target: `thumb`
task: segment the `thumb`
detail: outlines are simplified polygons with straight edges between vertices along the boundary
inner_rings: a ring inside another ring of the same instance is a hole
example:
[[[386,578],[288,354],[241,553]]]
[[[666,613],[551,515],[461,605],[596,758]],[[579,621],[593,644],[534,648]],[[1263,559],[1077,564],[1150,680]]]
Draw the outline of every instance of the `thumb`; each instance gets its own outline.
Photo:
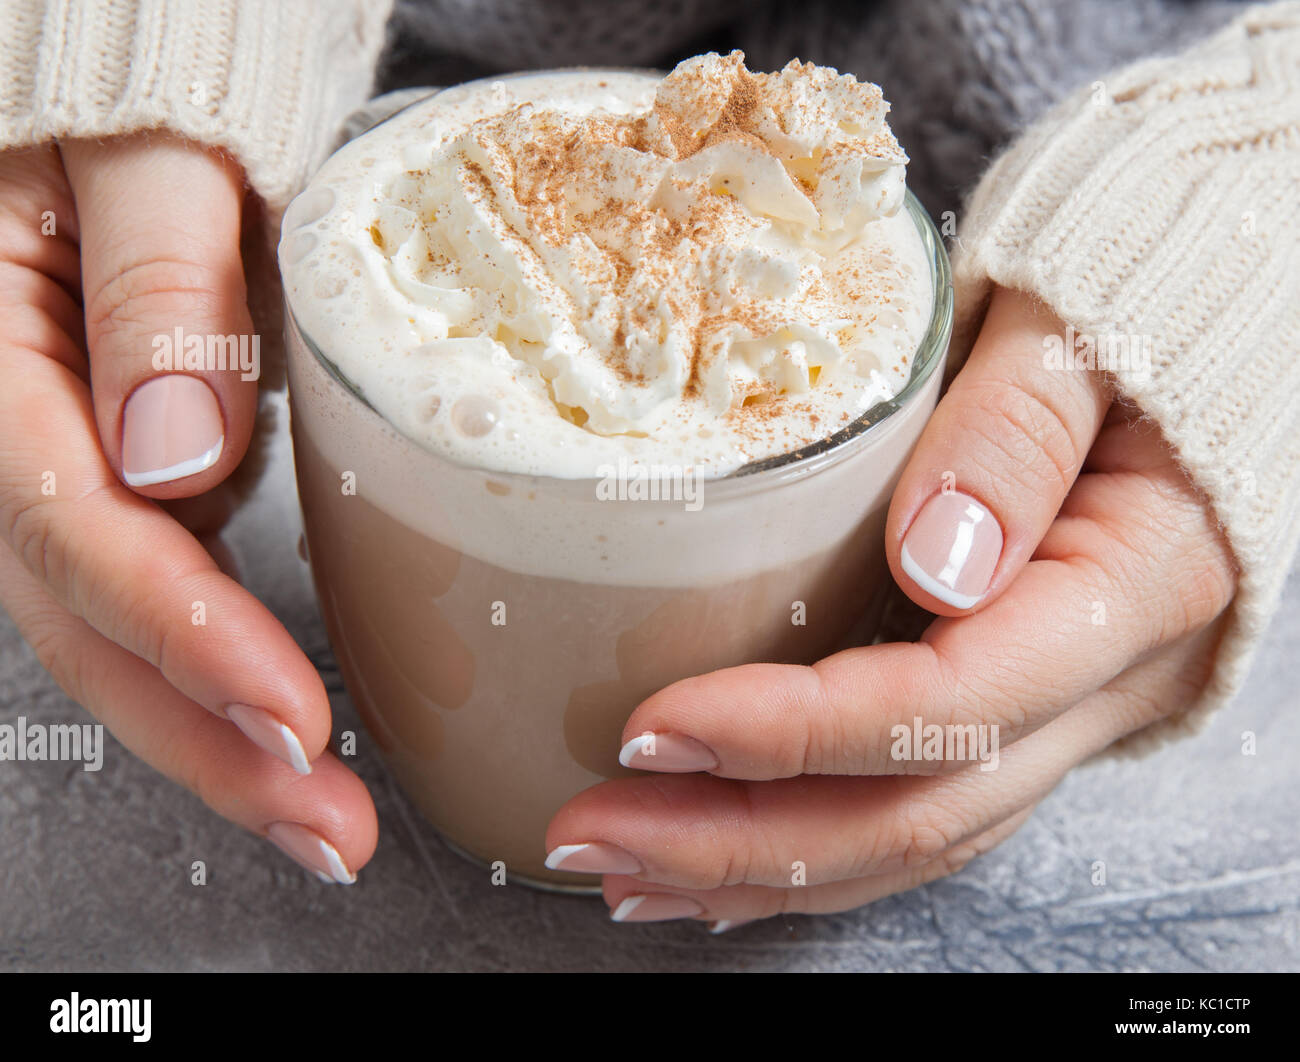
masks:
[[[105,142],[73,141],[60,146],[76,205],[81,237],[82,282],[95,413],[104,452],[121,479],[139,493],[156,499],[200,494],[223,480],[238,464],[247,447],[255,419],[261,341],[252,332],[240,252],[240,226],[244,189],[240,168],[217,153],[168,134],[149,133]]]
[[[935,614],[954,616],[993,601],[1011,582],[1036,550],[1078,475],[1110,405],[1110,391],[1103,372],[1074,370],[1072,357],[1064,360],[1067,371],[1053,371],[1044,364],[1044,351],[1066,331],[1061,321],[1027,294],[998,288],[968,361],[939,404],[901,478],[891,503],[885,537],[894,578],[913,601]]]

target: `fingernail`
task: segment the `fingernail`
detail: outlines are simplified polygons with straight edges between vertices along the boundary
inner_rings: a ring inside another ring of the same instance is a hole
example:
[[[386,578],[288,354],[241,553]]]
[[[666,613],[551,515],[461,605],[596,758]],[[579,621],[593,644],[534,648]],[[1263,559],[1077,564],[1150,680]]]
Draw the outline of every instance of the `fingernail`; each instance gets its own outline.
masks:
[[[264,709],[241,704],[227,706],[226,715],[251,741],[290,765],[301,775],[311,774],[311,767],[301,743],[293,730]]]
[[[620,750],[619,761],[623,766],[666,772],[690,772],[710,770],[718,766],[717,757],[704,745],[693,738],[667,733],[658,734],[646,732],[628,741]]]
[[[611,915],[611,919],[616,922],[648,922],[669,920],[696,916],[703,913],[704,907],[694,900],[679,895],[654,893],[628,896],[618,906]]]
[[[223,421],[217,398],[209,386],[200,378],[183,374],[169,374],[150,379],[135,390],[124,407],[123,445],[123,478],[129,486],[141,486],[167,482],[195,474],[213,465],[220,456],[224,441]]]
[[[901,549],[901,567],[923,590],[954,607],[963,609],[973,607],[986,594],[1003,547],[1003,532],[991,511],[973,497],[960,492],[939,493],[929,500],[917,515],[904,538]]]
[[[353,884],[357,878],[346,866],[336,849],[311,829],[298,823],[278,822],[270,826],[267,833],[268,839],[299,864],[322,879],[343,884]]]
[[[709,926],[709,933],[715,935],[721,934],[748,924],[754,919],[746,919],[744,920],[720,920],[713,923]]]
[[[548,854],[545,865],[549,869],[591,873],[632,874],[640,873],[644,869],[637,858],[618,846],[597,842],[558,846]]]

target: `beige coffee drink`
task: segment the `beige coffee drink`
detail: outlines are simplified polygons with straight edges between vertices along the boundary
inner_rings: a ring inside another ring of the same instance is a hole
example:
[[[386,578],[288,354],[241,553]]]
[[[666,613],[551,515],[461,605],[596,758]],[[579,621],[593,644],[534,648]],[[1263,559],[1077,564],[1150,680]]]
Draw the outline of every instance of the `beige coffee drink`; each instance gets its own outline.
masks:
[[[280,250],[289,313],[290,382],[295,455],[313,574],[346,685],[405,790],[452,844],[485,863],[503,862],[510,880],[592,888],[591,877],[547,870],[543,835],[551,815],[581,789],[628,772],[617,763],[623,724],[640,699],[684,676],[751,661],[809,662],[869,632],[886,584],[882,529],[890,491],[935,402],[951,313],[946,260],[925,213],[905,191],[905,158],[885,124],[886,106],[877,87],[807,64],[755,75],[738,54],[690,59],[666,77],[638,72],[560,71],[457,86],[405,110],[338,151],[287,211]]]

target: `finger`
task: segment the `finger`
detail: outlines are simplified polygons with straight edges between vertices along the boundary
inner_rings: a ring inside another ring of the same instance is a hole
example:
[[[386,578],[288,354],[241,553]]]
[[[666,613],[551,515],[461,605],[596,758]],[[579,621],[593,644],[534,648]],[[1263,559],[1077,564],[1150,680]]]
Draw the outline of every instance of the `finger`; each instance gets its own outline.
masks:
[[[18,562],[9,549],[0,544],[0,583],[4,588],[4,605],[48,671],[69,695],[87,707],[127,749],[198,796],[218,814],[276,843],[302,864],[333,881],[350,882],[374,852],[378,825],[373,804],[362,782],[332,754],[321,755],[310,778],[300,776],[276,758],[250,745],[231,723],[216,718],[176,691],[156,669],[107,640],[56,602]]]
[[[1010,585],[1034,552],[1074,482],[1110,404],[1104,375],[1094,371],[1049,371],[1044,364],[1045,338],[1064,344],[1064,325],[1025,294],[998,288],[970,358],[938,406],[904,472],[892,500],[886,531],[888,559],[898,585],[920,606],[949,617],[990,603]]]
[[[80,294],[80,268],[77,221],[71,193],[57,149],[52,146],[0,153],[0,310],[7,342],[16,348],[29,349],[56,360],[84,379],[88,379]]]
[[[1006,593],[974,615],[932,622],[919,643],[896,643],[846,650],[808,667],[763,664],[738,667],[680,681],[651,696],[633,712],[624,730],[623,764],[648,771],[705,770],[723,777],[759,780],[809,774],[943,773],[980,757],[995,732],[1003,748],[1040,727],[1149,653],[1213,621],[1230,603],[1236,587],[1233,556],[1210,511],[1169,458],[1162,438],[1119,420],[1104,428],[1097,447],[1120,454],[1125,464],[1117,471],[1082,474],[1034,558]],[[938,756],[925,742],[942,731]]]
[[[710,931],[716,934],[732,930],[753,921],[792,913],[823,914],[848,911],[959,872],[974,859],[994,848],[1015,833],[1034,812],[1031,806],[984,833],[953,846],[927,862],[905,870],[819,885],[778,888],[742,884],[710,890],[660,890],[628,876],[608,875],[603,882],[603,895],[614,922],[663,921],[686,917],[710,923]]]
[[[993,742],[1005,747],[1023,738],[1120,671],[1136,653],[1121,617],[1103,628],[1089,624],[1090,607],[1101,593],[1096,572],[1083,564],[1033,562],[1012,590],[983,612],[959,620],[936,620],[918,643],[892,643],[846,650],[808,666],[753,663],[682,680],[649,697],[628,717],[620,759],[625,766],[655,772],[706,771],[719,777],[755,780],[786,779],[806,775],[890,775],[943,773],[994,754]],[[1070,645],[1070,655],[1062,656],[1060,645]]]
[[[1010,748],[991,772],[972,767],[942,776],[879,778],[811,777],[747,783],[695,775],[614,780],[586,790],[560,809],[547,830],[548,851],[566,856],[549,864],[559,869],[623,874],[648,882],[699,891],[744,884],[781,888],[794,884],[815,885],[911,870],[959,843],[982,833],[1044,796],[1079,758],[1078,745],[1058,737],[1054,745]]]
[[[108,638],[154,666],[186,697],[243,726],[250,738],[306,772],[329,736],[329,705],[320,677],[281,624],[256,599],[223,574],[198,542],[155,505],[128,490],[117,480],[99,448],[88,389],[64,367],[34,351],[11,348],[0,335],[0,375],[10,383],[0,393],[0,534],[27,568],[60,604]]]
[[[252,332],[239,247],[244,187],[241,170],[222,155],[168,134],[153,134],[101,142],[73,141],[60,145],[79,217],[86,320],[96,417],[105,454],[116,473],[135,490],[150,497],[171,498],[201,493],[224,479],[243,457],[253,428],[257,393]]]
[[[737,782],[697,775],[610,781],[583,792],[558,812],[548,831],[548,846],[573,854],[558,867],[600,873],[592,858],[604,856],[609,872],[678,889],[704,891],[744,884],[778,888],[812,886],[885,875],[903,876],[992,829],[1041,800],[1071,768],[1185,702],[1219,633],[1216,624],[1190,635],[1138,665],[1030,737],[1005,750],[990,771],[971,765],[951,774],[929,777],[856,779],[820,777],[766,782]]]

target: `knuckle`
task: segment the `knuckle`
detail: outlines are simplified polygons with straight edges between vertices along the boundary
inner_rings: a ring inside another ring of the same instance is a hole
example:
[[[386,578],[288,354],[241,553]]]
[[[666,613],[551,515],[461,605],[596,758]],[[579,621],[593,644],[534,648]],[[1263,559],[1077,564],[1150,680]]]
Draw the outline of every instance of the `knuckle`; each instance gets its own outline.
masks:
[[[650,821],[670,820],[678,816],[683,809],[683,801],[677,787],[673,785],[673,778],[650,774],[638,781],[642,783],[629,788],[629,796],[636,805],[640,817]]]
[[[952,689],[953,699],[948,712],[947,723],[959,727],[988,724],[1019,728],[1024,719],[1024,710],[1018,706],[1019,685],[1023,685],[1023,673],[1014,667],[1014,661],[1007,656],[1001,656],[995,661],[990,661],[987,670],[979,674],[965,674],[953,679]]]
[[[1064,495],[1073,483],[1081,455],[1064,413],[1050,400],[1012,383],[1002,381],[982,388],[977,397],[977,405],[983,416],[972,419],[972,427],[1001,460],[998,465],[1000,473],[1026,488]]]
[[[81,650],[68,635],[65,625],[56,621],[40,622],[35,629],[25,636],[41,665],[64,691],[78,703],[88,706],[93,699],[89,688],[85,669],[88,655]]]
[[[0,291],[0,305],[3,309],[6,345],[18,356],[48,357],[47,351],[58,346],[59,333],[48,314],[34,304],[33,299],[40,297],[34,290],[27,296],[6,287]]]
[[[959,845],[940,853],[932,860],[930,868],[933,872],[926,875],[928,880],[933,880],[958,874],[981,853],[972,845]]]
[[[5,309],[6,337],[8,341],[12,323],[32,320],[41,315],[37,307],[41,288],[51,282],[35,270],[6,258],[0,258],[0,305]],[[0,226],[0,241],[6,237]]]
[[[218,314],[220,280],[210,265],[173,258],[158,257],[139,260],[111,276],[88,300],[86,306],[86,328],[91,342],[114,332],[127,332],[158,321],[178,320],[197,316],[215,318]]]
[[[748,884],[781,886],[789,884],[793,860],[801,857],[776,840],[783,835],[782,822],[763,811],[762,800],[767,795],[764,783],[735,782],[720,793],[709,787],[713,800],[697,805],[705,809],[702,820],[693,824],[692,834],[698,832],[708,837],[706,851],[714,858],[705,860],[701,888],[717,888]]]
[[[758,819],[748,785],[741,784],[732,787],[733,799],[723,812],[723,822],[710,821],[710,831],[716,839],[714,850],[722,856],[704,876],[709,888],[732,886],[748,882],[757,864],[763,864],[756,857],[758,848],[765,848],[767,859],[773,857],[770,842]],[[725,828],[724,822],[733,823],[735,828],[731,831]]]
[[[1172,709],[1172,705],[1159,695],[1156,691],[1130,688],[1116,695],[1113,699],[1113,707],[1117,720],[1126,728],[1126,732],[1138,730],[1162,719],[1168,715]]]
[[[945,852],[950,847],[950,840],[944,828],[932,821],[916,818],[905,823],[900,838],[902,842],[898,857],[904,869],[911,869],[928,864]]]
[[[0,505],[3,516],[3,529],[6,540],[27,569],[43,584],[55,587],[63,584],[63,561],[64,553],[56,539],[55,525],[48,510],[59,502],[31,493],[12,493],[7,504]]]
[[[1192,537],[1191,548],[1182,551],[1182,557],[1173,560],[1183,615],[1184,631],[1198,630],[1209,624],[1225,611],[1236,595],[1239,575],[1237,563],[1226,538],[1215,522],[1207,505],[1195,503],[1194,510],[1187,514],[1190,528],[1186,533]]]
[[[167,669],[170,625],[159,620],[161,604],[184,589],[173,558],[158,550],[134,559],[128,571],[105,564],[94,554],[98,540],[76,534],[77,518],[68,507],[73,507],[81,521],[94,525],[95,499],[111,491],[105,484],[68,498],[45,497],[33,491],[0,490],[0,530],[17,558],[40,584],[75,616],[98,617],[110,627],[99,627],[104,634],[156,667]],[[137,592],[139,586],[170,588],[167,594]],[[176,624],[177,631],[188,630],[185,624]]]
[[[988,838],[984,836],[956,844],[935,855],[931,865],[932,873],[927,873],[927,880],[955,875],[967,867],[972,861],[992,848],[999,842],[999,838]]]
[[[1032,696],[1035,691],[1026,691],[1026,675],[1033,673],[1035,668],[1032,651],[1027,647],[1016,645],[1003,645],[999,652],[982,657],[978,668],[958,668],[944,653],[936,653],[937,660],[942,667],[944,699],[948,706],[947,721],[956,726],[997,725],[1007,736],[1002,740],[1011,741],[1026,728],[1031,707],[1026,701],[1027,692]]]
[[[890,872],[900,868],[907,870],[926,865],[949,846],[950,841],[942,816],[920,800],[910,799],[899,806],[869,833],[854,859],[853,872],[856,877]]]
[[[732,846],[724,849],[724,858],[713,873],[706,873],[704,888],[709,889],[739,885],[747,881],[750,870],[750,861],[745,850],[740,846]]]
[[[766,832],[755,809],[747,782],[713,779],[692,779],[687,775],[646,777],[640,784],[629,788],[629,793],[642,820],[674,824],[672,835],[690,837],[689,845],[673,844],[664,854],[674,867],[687,874],[694,886],[707,890],[747,882],[756,865],[755,853],[767,846]]]
[[[1218,558],[1206,558],[1203,563],[1194,563],[1186,573],[1183,595],[1188,630],[1199,629],[1216,619],[1228,606],[1235,596],[1237,587],[1236,569],[1225,564]]]
[[[1098,581],[1108,592],[1139,603],[1144,620],[1146,649],[1162,646],[1211,623],[1228,607],[1237,592],[1238,570],[1233,554],[1206,505],[1188,495],[1188,488],[1153,480],[1145,482],[1112,519],[1102,521],[1104,549],[1099,544],[1096,560],[1100,571]]]
[[[161,738],[156,762],[166,765],[166,773],[177,783],[197,796],[206,807],[224,816],[229,790],[226,777],[219,763],[206,756],[196,754],[195,748],[186,738],[184,733],[178,731],[165,738]]]
[[[759,918],[768,918],[803,912],[801,911],[808,891],[794,888],[783,888],[762,894]]]
[[[21,204],[9,204],[7,195],[0,199],[0,257],[13,271],[24,267],[20,263],[41,262],[43,249],[42,241],[50,239],[40,233],[40,213],[45,204],[38,205],[35,201],[35,196],[24,196]],[[33,214],[37,219],[37,225],[32,222]],[[12,188],[6,188],[7,193],[12,194]]]
[[[65,602],[78,598],[91,576],[83,573],[77,549],[76,518],[68,515],[74,511],[83,523],[94,524],[95,520],[87,514],[87,505],[105,489],[100,487],[76,491],[70,495],[43,495],[29,484],[6,481],[0,484],[0,533],[30,573],[59,600]]]
[[[978,857],[994,849],[1018,830],[1031,816],[1033,809],[1032,804],[995,826],[967,839],[959,841],[936,857],[924,873],[923,880],[928,881],[958,873]]]
[[[138,596],[118,591],[116,600],[99,600],[87,607],[115,616],[115,639],[150,664],[167,674],[163,665],[168,632],[167,625],[156,623],[155,600],[152,596]],[[114,593],[113,589],[98,584],[85,588],[83,598],[101,598]],[[166,584],[148,583],[153,586]]]
[[[1092,543],[1092,555],[1079,557],[1077,562],[1084,568],[1085,585],[1098,600],[1119,603],[1128,617],[1126,633],[1130,626],[1136,640],[1130,648],[1132,656],[1137,657],[1171,639],[1181,624],[1177,599],[1173,598],[1174,609],[1170,607],[1169,583],[1156,574],[1166,570],[1164,543],[1172,533],[1151,521],[1141,526],[1118,519],[1101,521],[1099,534]]]
[[[779,743],[776,755],[784,776],[799,774],[825,774],[858,773],[867,762],[867,751],[864,734],[857,733],[854,724],[854,713],[840,710],[825,672],[816,664],[810,670],[815,680],[814,691],[805,705],[798,709],[798,720],[791,728],[790,739]]]

